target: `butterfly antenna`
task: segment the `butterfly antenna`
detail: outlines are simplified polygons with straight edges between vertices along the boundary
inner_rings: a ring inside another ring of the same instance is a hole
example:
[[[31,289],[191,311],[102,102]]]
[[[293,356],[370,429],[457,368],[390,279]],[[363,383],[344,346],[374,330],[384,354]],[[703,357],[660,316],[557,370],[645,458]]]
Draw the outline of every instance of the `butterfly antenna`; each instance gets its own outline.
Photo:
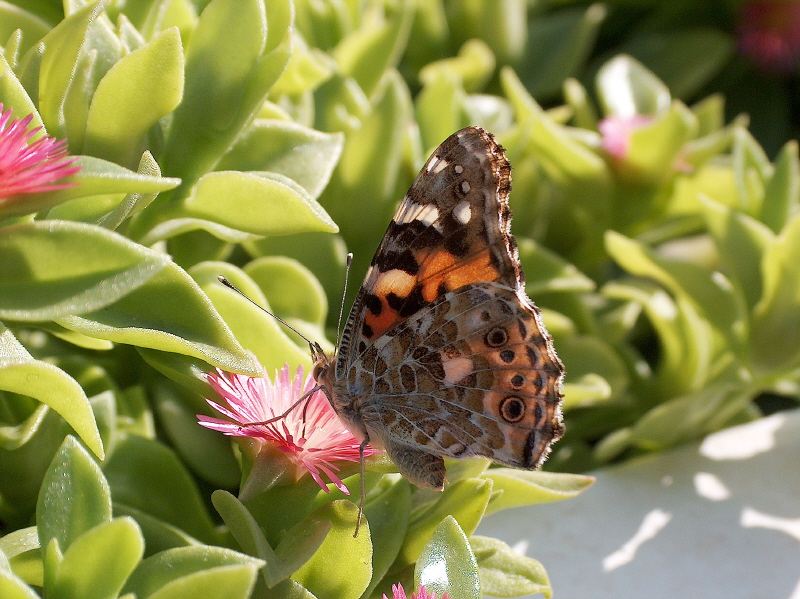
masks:
[[[342,328],[341,328],[346,295],[350,271],[353,259],[353,253],[351,252],[347,254],[346,261],[346,265],[344,285],[337,324],[337,336],[335,346],[338,353],[338,351],[342,333]]]
[[[218,279],[222,284],[236,292],[246,299],[255,306],[271,316],[280,323],[292,331],[304,340],[311,346],[313,351],[314,344],[305,336],[282,319],[256,302],[235,286],[223,276],[218,276]]]

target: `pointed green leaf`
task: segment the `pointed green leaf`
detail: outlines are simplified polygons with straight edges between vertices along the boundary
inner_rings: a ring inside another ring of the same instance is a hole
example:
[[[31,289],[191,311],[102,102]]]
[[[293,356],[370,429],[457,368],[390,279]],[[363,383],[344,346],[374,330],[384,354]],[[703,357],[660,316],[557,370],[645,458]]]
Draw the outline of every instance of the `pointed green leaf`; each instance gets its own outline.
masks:
[[[545,569],[537,560],[521,555],[513,550],[505,543],[497,539],[473,535],[470,539],[470,544],[474,552],[479,570],[482,589],[485,594],[495,597],[515,597],[523,595],[533,595],[541,593],[546,599],[552,598],[552,589]]]
[[[251,358],[240,345],[207,297],[189,275],[177,265],[170,263],[142,286],[103,309],[76,316],[69,316],[57,320],[60,325],[88,336],[131,345],[184,354],[201,359],[226,370],[253,371]]]
[[[415,562],[436,528],[445,517],[452,515],[467,534],[473,533],[484,514],[492,493],[492,481],[488,479],[473,478],[459,481],[447,487],[435,503],[411,522],[402,548],[394,566],[404,566]]]
[[[121,236],[100,227],[64,221],[39,221],[0,228],[0,318],[27,321],[49,320],[72,314],[80,314],[103,308],[139,287],[170,263],[167,256],[136,244]]]
[[[59,546],[65,551],[84,533],[97,525],[110,521],[112,512],[108,483],[97,464],[80,444],[72,436],[68,436],[53,459],[43,481],[37,504],[37,523],[39,540],[43,549],[47,547],[51,540],[57,540]]]
[[[434,530],[429,540],[422,549],[416,564],[414,573],[415,587],[423,584],[428,592],[434,592],[439,597],[446,593],[451,597],[462,599],[480,599],[482,595],[477,563],[466,535],[453,516],[446,516]]]
[[[226,548],[209,546],[175,548],[161,552],[142,561],[130,578],[124,588],[124,593],[133,593],[140,599],[151,597],[192,597],[186,594],[189,589],[194,589],[195,597],[218,597],[229,599],[236,597],[249,597],[242,594],[243,583],[248,580],[253,584],[257,570],[264,562]],[[252,577],[243,575],[242,567],[247,571],[252,573]],[[204,588],[197,586],[203,581],[211,586]],[[209,574],[192,580],[193,574]],[[226,589],[225,584],[234,584],[234,588]]]
[[[581,494],[594,483],[595,478],[591,476],[540,471],[525,471],[508,468],[491,468],[482,476],[493,481],[492,491],[503,491],[489,504],[486,515],[510,508],[557,501],[571,498]]]
[[[331,521],[332,527],[321,546],[313,556],[292,575],[292,579],[301,584],[316,596],[334,599],[358,599],[367,587],[371,578],[372,543],[369,526],[361,525],[357,539],[353,536],[356,524],[358,508],[348,500],[339,500],[324,505],[316,510],[311,517]],[[336,572],[347,573],[343,576],[331,575]]]
[[[225,155],[217,166],[216,170],[256,171],[277,173],[294,181],[303,187],[311,198],[317,198],[327,184],[341,154],[344,141],[343,133],[325,133],[304,127],[295,123],[270,119],[256,119],[236,141],[234,145]]]
[[[272,173],[245,173],[237,171],[211,172],[202,177],[184,205],[186,216],[210,220],[237,230],[259,235],[281,235],[312,231],[337,232],[338,228],[325,211],[301,186],[285,177]]]
[[[150,42],[119,60],[103,77],[94,92],[88,114],[83,152],[96,156],[101,156],[113,162],[130,166],[136,164],[142,151],[142,144],[148,131],[158,120],[172,112],[180,102],[183,91],[183,51],[178,28],[169,28]]]
[[[765,190],[760,220],[776,233],[780,231],[790,217],[797,209],[800,199],[800,161],[798,157],[798,142],[793,140],[786,143],[781,150],[775,162],[775,170]]]
[[[789,221],[775,241],[765,251],[762,264],[763,274],[763,295],[754,309],[751,334],[752,343],[751,350],[752,360],[759,373],[764,374],[796,367],[800,359],[800,270],[797,266],[800,262],[800,217],[796,216]]]
[[[621,118],[629,118],[639,115],[656,115],[665,112],[669,107],[671,100],[669,89],[650,71],[630,56],[620,55],[605,63],[597,73],[596,81],[598,95],[606,113]]]
[[[175,526],[203,542],[209,542],[216,539],[210,517],[202,501],[195,481],[171,449],[157,441],[143,438],[135,435],[129,435],[119,440],[114,452],[104,465],[104,471],[111,489],[111,495],[115,503],[127,505]]]
[[[31,397],[53,408],[75,431],[93,452],[102,458],[104,454],[103,445],[92,408],[82,387],[70,376],[55,365],[32,358],[8,329],[0,325],[0,390],[12,392]],[[36,425],[32,422],[34,426],[26,430],[14,445],[23,445],[36,430]]]
[[[141,559],[144,549],[144,544],[140,529],[132,519],[124,517],[99,524],[87,531],[75,540],[65,552],[63,560],[59,567],[52,585],[48,587],[48,597],[55,599],[71,599],[78,596],[84,599],[104,599],[117,596],[126,580]]]

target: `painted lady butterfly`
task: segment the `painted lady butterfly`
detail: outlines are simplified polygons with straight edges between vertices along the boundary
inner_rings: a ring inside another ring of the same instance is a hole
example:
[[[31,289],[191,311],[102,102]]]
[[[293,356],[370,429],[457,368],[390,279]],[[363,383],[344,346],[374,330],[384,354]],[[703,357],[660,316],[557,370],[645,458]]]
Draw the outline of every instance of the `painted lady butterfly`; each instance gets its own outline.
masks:
[[[510,232],[510,164],[491,134],[474,126],[453,134],[436,149],[402,201],[374,257],[348,319],[337,356],[331,358],[313,343],[314,377],[341,419],[363,443],[384,448],[403,475],[417,486],[441,490],[445,481],[444,457],[484,456],[513,468],[534,469],[544,461],[552,443],[562,436],[561,393],[564,370],[536,307],[526,294],[516,243]]]

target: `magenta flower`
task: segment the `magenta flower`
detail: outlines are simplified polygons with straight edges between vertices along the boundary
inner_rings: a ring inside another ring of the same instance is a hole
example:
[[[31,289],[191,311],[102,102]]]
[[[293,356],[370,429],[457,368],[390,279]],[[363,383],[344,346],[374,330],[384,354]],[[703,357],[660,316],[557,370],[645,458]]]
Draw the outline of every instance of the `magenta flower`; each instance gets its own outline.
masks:
[[[410,599],[437,599],[435,593],[429,593],[423,585],[421,585],[416,592],[413,593]],[[392,585],[392,599],[408,599],[408,598],[401,584]],[[447,592],[439,599],[449,599]],[[382,599],[389,599],[385,593]]]
[[[206,379],[228,406],[224,407],[208,399],[208,403],[216,410],[227,417],[231,421],[198,415],[200,425],[232,436],[249,437],[263,444],[270,444],[286,454],[296,467],[295,480],[299,480],[307,471],[323,490],[329,491],[321,473],[346,495],[350,493],[335,473],[339,469],[331,462],[342,461],[359,462],[359,441],[346,428],[336,414],[322,391],[317,391],[283,418],[269,424],[259,424],[282,414],[302,396],[315,387],[313,376],[304,377],[301,365],[291,380],[288,365],[278,371],[274,384],[267,378],[256,378],[219,370],[206,374]],[[368,446],[363,455],[368,456],[377,452]]]
[[[739,51],[748,57],[762,70],[777,73],[788,73],[794,70],[800,61],[800,3],[795,0],[760,0],[744,3],[740,9],[737,31]]]
[[[33,117],[29,115],[21,120],[11,118],[12,110],[4,111],[0,102],[0,206],[12,195],[27,194],[71,187],[77,183],[55,183],[56,181],[75,174],[80,171],[80,166],[71,166],[77,158],[68,156],[65,140],[57,141],[53,138],[44,136],[30,143],[41,127],[28,130]]]
[[[599,122],[598,127],[602,137],[601,146],[610,156],[617,160],[621,161],[626,158],[630,147],[631,134],[638,129],[648,124],[652,121],[652,117],[643,115],[636,115],[631,117],[621,117],[613,116],[605,118]]]

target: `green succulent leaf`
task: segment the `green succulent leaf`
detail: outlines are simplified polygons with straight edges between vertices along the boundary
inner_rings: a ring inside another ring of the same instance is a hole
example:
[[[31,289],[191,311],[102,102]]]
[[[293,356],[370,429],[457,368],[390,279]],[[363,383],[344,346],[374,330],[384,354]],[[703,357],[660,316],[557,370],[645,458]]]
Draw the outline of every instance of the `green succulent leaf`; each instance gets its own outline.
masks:
[[[121,236],[100,227],[64,221],[39,221],[0,228],[0,307],[0,318],[21,321],[35,321],[50,320],[74,314],[82,314],[104,308],[141,286],[169,264],[167,256],[140,246]]]
[[[506,509],[528,505],[558,501],[571,498],[581,494],[594,483],[595,478],[591,476],[537,471],[525,471],[507,468],[491,468],[482,476],[493,481],[492,491],[503,491],[488,504],[487,515]]]
[[[470,544],[475,555],[480,575],[482,589],[488,595],[495,597],[515,597],[523,595],[532,595],[541,593],[546,599],[550,599],[553,593],[547,574],[543,566],[537,561],[519,554],[502,541],[488,537],[474,536],[470,538]]]
[[[72,544],[89,530],[97,526],[111,521],[112,510],[108,484],[98,465],[74,437],[68,435],[54,457],[42,483],[37,505],[37,526],[40,543],[44,551],[53,539],[63,551],[68,551]]]
[[[237,171],[221,171],[207,174],[202,177],[191,195],[185,202],[184,207],[187,216],[212,221],[233,229],[257,235],[283,235],[310,231],[337,232],[338,228],[325,211],[305,190],[292,180],[274,173],[245,173]]]
[[[110,305],[78,316],[69,316],[58,319],[58,324],[88,336],[131,345],[188,355],[227,370],[250,372],[254,370],[250,356],[246,353],[206,296],[194,281],[183,269],[172,263],[168,264],[143,285]]]
[[[171,28],[158,35],[155,39],[116,62],[100,81],[93,95],[88,114],[83,152],[95,156],[101,156],[111,161],[124,165],[133,166],[138,162],[145,136],[150,128],[160,119],[173,111],[179,105],[183,91],[183,50],[178,28]]]
[[[203,546],[172,548],[149,557],[140,563],[124,587],[123,592],[135,594],[138,598],[159,597],[165,598],[192,597],[188,593],[193,590],[195,597],[218,597],[228,599],[250,597],[244,590],[252,588],[258,569],[263,565],[262,561],[223,547]],[[200,583],[208,584],[205,589]]]
[[[434,592],[439,597],[446,593],[451,597],[470,599],[480,599],[482,595],[477,563],[465,533],[453,516],[446,516],[435,529],[420,553],[414,571],[415,587],[423,584],[428,592]]]
[[[359,509],[348,500],[338,500],[321,506],[309,517],[321,519],[331,522],[331,528],[322,544],[310,559],[292,575],[292,579],[301,584],[317,597],[329,597],[333,599],[358,599],[370,583],[372,572],[371,564],[372,552],[371,534],[368,526],[360,526],[358,537],[353,538]],[[346,576],[330,576],[333,571],[346,572]]]
[[[144,547],[144,542],[139,528],[133,519],[123,517],[101,523],[86,531],[73,542],[65,552],[52,584],[48,586],[48,596],[58,599],[71,599],[79,597],[86,599],[102,599],[118,595],[128,577],[142,558]]]

